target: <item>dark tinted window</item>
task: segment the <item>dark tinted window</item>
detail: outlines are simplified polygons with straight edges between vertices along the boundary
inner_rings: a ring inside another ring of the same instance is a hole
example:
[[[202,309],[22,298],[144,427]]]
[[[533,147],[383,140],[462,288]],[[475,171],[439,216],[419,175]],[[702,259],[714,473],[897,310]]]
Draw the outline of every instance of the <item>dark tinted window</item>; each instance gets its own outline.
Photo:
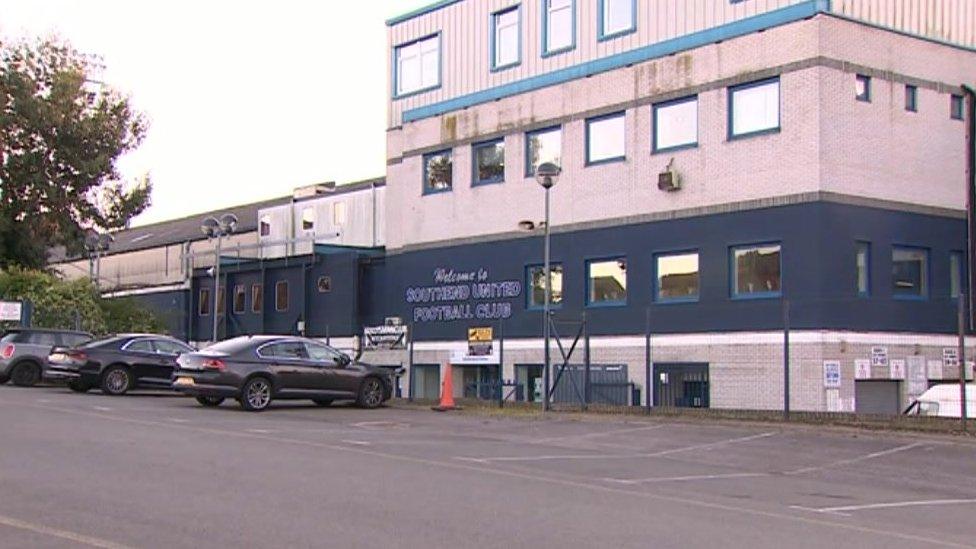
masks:
[[[340,362],[340,353],[325,345],[310,343],[306,343],[307,352],[310,359],[323,362],[336,363]]]
[[[92,339],[90,336],[82,334],[61,334],[62,345],[72,347],[81,345],[87,342]]]
[[[155,352],[151,341],[147,339],[141,340],[136,340],[130,343],[126,347],[126,351],[143,352]]]
[[[81,346],[84,348],[113,347],[119,346],[126,338],[118,336],[109,337],[93,340]]]
[[[22,334],[19,332],[6,332],[0,339],[0,343],[16,342],[20,341],[19,336]]]
[[[27,342],[31,344],[47,346],[53,346],[57,345],[57,338],[56,334],[48,332],[33,332],[28,334]]]
[[[261,355],[267,357],[298,359],[308,358],[308,354],[305,347],[304,343],[295,341],[297,342],[284,342],[271,344],[264,347],[261,351]]]

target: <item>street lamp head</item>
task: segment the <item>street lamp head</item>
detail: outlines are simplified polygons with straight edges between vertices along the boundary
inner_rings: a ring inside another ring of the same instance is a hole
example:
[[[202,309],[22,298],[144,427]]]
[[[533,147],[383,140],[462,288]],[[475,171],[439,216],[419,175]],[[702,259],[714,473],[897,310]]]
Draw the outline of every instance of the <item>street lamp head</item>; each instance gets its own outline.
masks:
[[[234,233],[238,224],[238,220],[237,216],[231,213],[225,213],[220,217],[219,224],[220,228],[224,235],[228,235]]]
[[[525,231],[533,231],[536,227],[536,223],[530,220],[523,220],[518,222],[518,229]]]
[[[201,230],[203,234],[209,238],[211,238],[218,235],[219,231],[220,224],[216,218],[212,217],[208,217],[203,220],[201,226]]]
[[[559,166],[549,161],[538,166],[535,176],[537,181],[543,188],[548,190],[555,185],[558,180],[561,170]]]

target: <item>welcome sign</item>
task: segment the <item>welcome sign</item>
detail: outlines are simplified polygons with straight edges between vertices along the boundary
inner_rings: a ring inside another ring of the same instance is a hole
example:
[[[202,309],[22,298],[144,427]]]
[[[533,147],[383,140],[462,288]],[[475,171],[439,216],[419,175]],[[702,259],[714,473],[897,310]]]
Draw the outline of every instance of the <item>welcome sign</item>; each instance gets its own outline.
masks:
[[[468,271],[460,271],[441,267],[434,270],[432,274],[433,285],[408,287],[405,292],[405,301],[413,306],[412,316],[414,323],[459,321],[476,319],[481,320],[506,319],[512,317],[512,300],[521,297],[523,290],[522,282],[517,280],[492,281],[488,269],[484,268]]]

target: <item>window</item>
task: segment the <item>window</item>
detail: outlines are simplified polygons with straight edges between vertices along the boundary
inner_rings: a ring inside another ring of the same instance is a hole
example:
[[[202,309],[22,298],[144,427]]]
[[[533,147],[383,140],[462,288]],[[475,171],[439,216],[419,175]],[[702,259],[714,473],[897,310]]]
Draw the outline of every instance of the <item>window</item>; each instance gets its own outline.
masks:
[[[673,253],[657,255],[655,259],[655,300],[663,302],[697,301],[699,294],[699,256],[697,252],[688,252],[684,253]]]
[[[130,342],[123,347],[124,350],[129,351],[135,352],[154,353],[155,351],[152,345],[152,342],[148,339],[143,339],[139,340],[135,340]]]
[[[251,287],[251,299],[252,307],[251,309],[253,313],[258,313],[262,312],[263,308],[263,286],[260,284],[253,284]]]
[[[225,311],[225,299],[226,289],[218,285],[217,304],[217,315],[223,315]]]
[[[622,112],[586,120],[586,161],[587,165],[616,161],[625,159],[625,114]]]
[[[573,48],[575,39],[575,0],[543,0],[544,9],[543,28],[543,56],[562,52]]]
[[[234,289],[234,293],[233,310],[235,314],[241,314],[245,312],[245,308],[246,306],[245,302],[246,298],[245,285],[236,285]]]
[[[950,297],[954,299],[958,298],[966,281],[964,263],[964,256],[962,252],[955,251],[950,253],[949,258],[950,282]]]
[[[855,76],[855,97],[858,101],[867,102],[871,102],[871,78],[868,76],[859,74]]]
[[[778,131],[780,126],[780,83],[778,79],[753,83],[731,88],[729,93],[731,109],[729,114],[730,118],[729,137],[733,138],[769,132]]]
[[[333,365],[338,365],[342,363],[341,357],[341,353],[325,345],[309,343],[306,343],[306,349],[308,356],[311,360],[329,363]]]
[[[193,351],[188,347],[173,341],[157,339],[152,341],[156,353],[172,355],[178,355]]]
[[[450,150],[428,154],[423,156],[424,195],[425,194],[447,191],[451,190],[452,186],[453,172],[452,155]]]
[[[297,360],[308,358],[308,354],[304,343],[299,341],[287,341],[285,342],[275,343],[259,348],[258,354],[263,357],[270,357]]]
[[[440,35],[435,35],[396,47],[394,55],[395,61],[395,96],[401,96],[433,89],[440,85]]]
[[[473,172],[472,185],[478,185],[504,181],[505,153],[504,141],[500,139],[493,141],[472,145],[474,167]]]
[[[56,334],[48,332],[33,332],[28,335],[27,342],[31,344],[47,346],[53,347],[57,345],[57,338]]]
[[[332,204],[333,221],[333,225],[337,227],[341,227],[346,223],[347,219],[347,208],[345,202],[336,202]]]
[[[588,288],[587,305],[622,305],[626,303],[627,295],[627,286],[626,273],[627,263],[625,258],[591,261],[587,263],[587,282]]]
[[[269,215],[265,215],[261,217],[259,223],[259,235],[263,237],[271,235],[271,218]]]
[[[301,220],[302,228],[303,231],[313,231],[315,227],[315,211],[313,207],[308,207],[303,209]]]
[[[557,166],[561,165],[561,128],[557,127],[537,131],[526,134],[526,177],[534,177],[537,167],[543,163],[550,162],[556,164]]]
[[[905,85],[905,110],[911,112],[917,112],[918,108],[918,87],[911,85]]]
[[[897,298],[923,298],[927,296],[928,288],[928,250],[920,248],[900,247],[894,247],[892,254],[893,284],[893,295]]]
[[[775,297],[781,295],[781,244],[762,244],[738,247],[732,248],[732,285],[733,297]]]
[[[199,304],[198,302],[199,314],[201,316],[207,316],[211,314],[211,296],[210,289],[206,288],[201,288],[199,294]]]
[[[514,66],[520,63],[520,11],[518,6],[492,14],[491,19],[492,29],[491,40],[492,69],[496,70]]]
[[[626,34],[636,30],[636,0],[599,0],[598,11],[598,18],[599,40],[605,40]]]
[[[661,152],[680,148],[697,146],[698,136],[698,100],[696,96],[659,104],[653,106],[653,125],[652,146],[654,152]]]
[[[950,98],[950,115],[952,119],[959,120],[964,120],[964,100],[962,96],[957,95],[953,94]]]
[[[856,272],[856,288],[858,296],[868,296],[870,293],[870,243],[866,242],[856,242],[856,256],[855,260]]]
[[[540,265],[527,267],[527,284],[530,290],[528,293],[528,309],[540,309],[544,307],[545,301],[545,279],[544,266]],[[563,289],[563,268],[561,264],[554,264],[550,263],[550,283],[551,297],[550,304],[554,307],[558,307],[562,305]]]
[[[287,311],[289,306],[289,290],[287,281],[280,281],[276,283],[275,292],[275,303],[277,311]]]

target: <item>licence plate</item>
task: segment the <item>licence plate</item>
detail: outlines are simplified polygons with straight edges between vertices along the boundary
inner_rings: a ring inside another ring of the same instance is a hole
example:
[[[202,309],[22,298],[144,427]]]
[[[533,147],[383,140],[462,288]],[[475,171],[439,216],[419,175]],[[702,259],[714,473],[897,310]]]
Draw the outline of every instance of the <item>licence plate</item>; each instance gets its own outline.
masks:
[[[178,377],[175,382],[175,385],[182,386],[191,386],[195,385],[195,379],[188,377]]]
[[[56,353],[51,355],[50,354],[49,360],[53,362],[60,362],[64,361],[67,358],[65,354],[60,353]]]

